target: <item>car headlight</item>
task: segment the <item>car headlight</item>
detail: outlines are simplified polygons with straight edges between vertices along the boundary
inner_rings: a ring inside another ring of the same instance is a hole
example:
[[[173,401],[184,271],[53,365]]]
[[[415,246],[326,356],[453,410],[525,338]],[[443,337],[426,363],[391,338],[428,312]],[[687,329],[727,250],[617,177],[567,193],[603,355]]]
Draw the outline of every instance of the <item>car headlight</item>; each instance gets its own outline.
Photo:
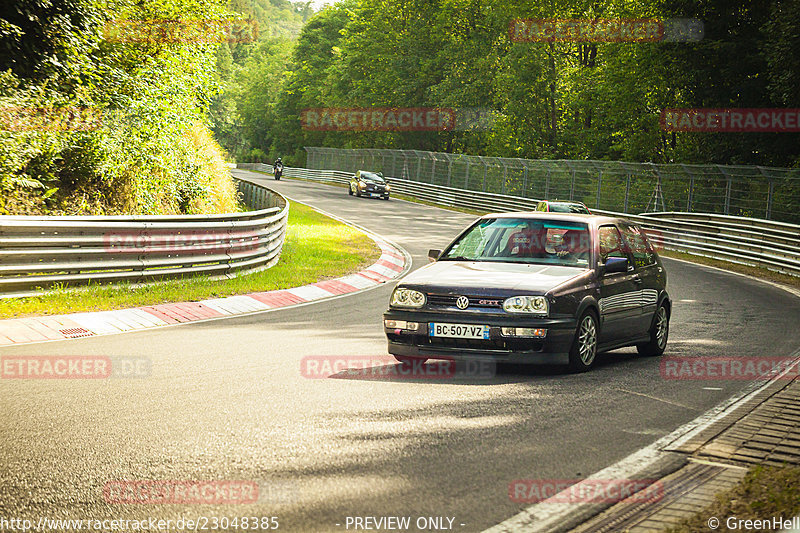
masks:
[[[364,181],[360,181],[359,183],[359,187],[363,188],[366,187],[366,183]]]
[[[419,308],[426,304],[426,296],[421,292],[415,290],[403,288],[396,288],[391,297],[390,306],[401,307]]]
[[[547,299],[543,296],[515,296],[505,300],[503,304],[503,308],[506,312],[513,313],[525,313],[536,314],[546,316],[548,313],[548,304]]]

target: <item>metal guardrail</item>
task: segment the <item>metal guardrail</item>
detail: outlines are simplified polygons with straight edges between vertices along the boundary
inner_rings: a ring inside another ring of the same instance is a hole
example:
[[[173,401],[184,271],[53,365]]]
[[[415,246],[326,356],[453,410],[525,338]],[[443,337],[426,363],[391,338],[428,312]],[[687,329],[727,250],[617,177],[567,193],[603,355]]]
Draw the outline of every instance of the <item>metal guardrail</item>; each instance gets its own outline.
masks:
[[[800,225],[758,219],[702,213],[662,212],[636,215],[593,209],[593,213],[626,218],[640,224],[648,233],[655,246],[665,249],[713,258],[752,266],[756,266],[800,277]],[[444,206],[463,208],[482,212],[499,211],[532,210],[540,200],[466,190],[395,178],[390,180],[393,193]],[[284,168],[284,176],[333,183],[347,183],[352,174],[348,172],[293,168]],[[264,166],[266,171],[270,171],[271,167]]]
[[[278,261],[285,237],[289,205],[288,201],[277,193],[247,180],[236,180],[237,188],[245,204],[256,210],[241,213],[206,215],[70,216],[0,216],[0,296],[22,295],[38,288],[49,288],[61,284],[72,285],[123,281],[136,282],[200,274],[223,276],[239,271],[268,268]]]
[[[543,198],[581,201],[590,208],[629,213],[664,211],[697,212],[752,217],[800,224],[800,168],[782,168],[758,166],[701,164],[661,164],[613,161],[571,160],[542,160],[481,156],[412,150],[380,149],[345,149],[326,147],[305,147],[307,154],[307,167],[311,169],[332,169],[348,172],[364,169],[422,183],[527,198]]]

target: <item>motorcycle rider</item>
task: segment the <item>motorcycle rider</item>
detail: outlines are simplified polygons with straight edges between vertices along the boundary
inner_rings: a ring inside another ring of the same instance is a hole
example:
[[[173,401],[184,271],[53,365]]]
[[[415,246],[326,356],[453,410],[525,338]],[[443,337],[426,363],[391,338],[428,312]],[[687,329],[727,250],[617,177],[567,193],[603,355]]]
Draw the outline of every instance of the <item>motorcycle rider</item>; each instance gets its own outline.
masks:
[[[281,157],[278,157],[274,163],[273,166],[273,173],[274,175],[276,180],[279,180],[282,174],[283,169],[283,165]]]

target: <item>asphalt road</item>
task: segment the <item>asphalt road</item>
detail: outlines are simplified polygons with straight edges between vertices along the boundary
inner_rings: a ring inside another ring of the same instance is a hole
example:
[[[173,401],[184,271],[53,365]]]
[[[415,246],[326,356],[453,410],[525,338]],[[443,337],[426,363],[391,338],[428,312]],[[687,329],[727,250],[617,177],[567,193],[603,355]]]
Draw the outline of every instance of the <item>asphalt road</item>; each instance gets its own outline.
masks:
[[[658,360],[639,358],[629,349],[601,356],[594,371],[576,376],[557,369],[505,367],[492,379],[407,379],[340,375],[327,379],[309,379],[301,375],[301,363],[306,356],[386,355],[380,320],[391,290],[391,284],[364,293],[279,311],[133,333],[33,345],[0,348],[0,355],[72,355],[147,356],[153,365],[149,376],[137,379],[79,380],[0,380],[0,518],[79,518],[104,519],[278,516],[281,531],[346,531],[347,516],[412,516],[451,517],[456,531],[479,531],[512,516],[529,504],[511,502],[507,486],[514,479],[559,479],[585,477],[613,463],[700,415],[747,385],[741,381],[687,381],[662,379]],[[665,259],[674,306],[668,356],[785,356],[797,349],[800,305],[794,296],[747,278]],[[427,248],[441,248],[474,217],[396,200],[389,202],[348,197],[345,189],[292,180],[275,181],[248,172],[286,195],[358,223],[398,243],[412,254],[415,268],[424,264]],[[259,483],[259,503],[238,505],[114,504],[103,499],[103,485],[114,480],[247,480]]]

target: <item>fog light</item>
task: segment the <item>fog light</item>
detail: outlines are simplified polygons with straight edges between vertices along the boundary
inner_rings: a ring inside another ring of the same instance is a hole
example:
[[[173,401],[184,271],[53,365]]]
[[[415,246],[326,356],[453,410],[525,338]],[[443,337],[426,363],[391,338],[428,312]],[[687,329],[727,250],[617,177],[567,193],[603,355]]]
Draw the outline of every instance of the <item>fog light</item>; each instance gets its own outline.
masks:
[[[420,323],[408,321],[400,320],[393,320],[385,319],[384,324],[385,328],[397,330],[416,331],[420,328]]]
[[[547,330],[543,328],[525,328],[503,327],[501,330],[502,335],[508,337],[542,338],[546,336]]]

